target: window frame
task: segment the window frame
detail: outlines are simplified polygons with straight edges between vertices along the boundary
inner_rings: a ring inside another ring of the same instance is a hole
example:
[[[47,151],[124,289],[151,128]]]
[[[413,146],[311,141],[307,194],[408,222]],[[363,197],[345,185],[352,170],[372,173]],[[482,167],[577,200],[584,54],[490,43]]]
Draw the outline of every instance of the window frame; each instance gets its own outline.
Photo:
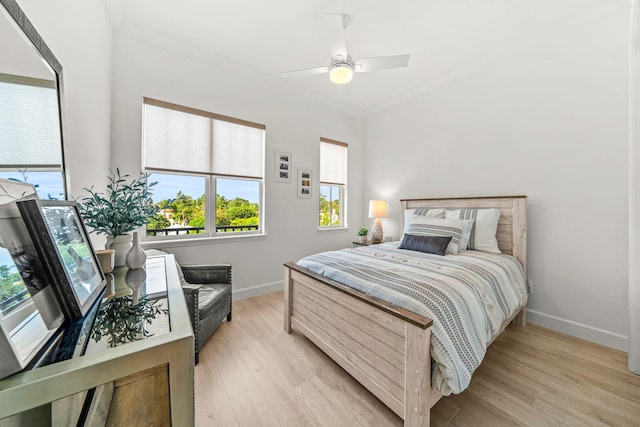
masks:
[[[337,145],[345,148],[344,163],[344,183],[328,182],[322,181],[321,178],[322,174],[319,172],[318,205],[318,229],[321,231],[344,229],[348,229],[347,220],[347,205],[346,201],[347,197],[348,175],[348,144],[343,142],[321,137],[320,140],[320,146],[321,148],[323,143]],[[333,225],[321,225],[320,222],[320,203],[322,193],[321,188],[323,186],[336,187],[339,189],[339,224]],[[320,157],[320,171],[322,171],[322,154]]]
[[[265,202],[264,198],[265,170],[266,126],[261,124],[175,104],[144,97],[143,102],[143,130],[144,128],[144,108],[145,104],[201,116],[214,120],[219,120],[260,129],[264,131],[264,138],[262,144],[262,177],[239,176],[222,174],[211,172],[192,171],[162,168],[146,167],[144,151],[145,145],[144,130],[142,137],[142,144],[141,169],[146,173],[152,173],[200,177],[205,177],[205,228],[204,233],[191,234],[147,236],[145,224],[143,241],[152,242],[189,240],[242,238],[248,236],[262,236],[266,234],[264,230],[265,218]],[[217,198],[217,179],[239,180],[257,182],[259,191],[258,200],[258,230],[223,232],[218,232],[216,224]]]
[[[59,172],[62,177],[62,198],[58,200],[68,200],[67,175],[65,159],[64,134],[62,114],[61,83],[62,85],[61,67],[46,45],[36,43],[30,35],[29,38],[36,46],[37,52],[44,61],[47,67],[51,69],[54,79],[52,80],[9,74],[0,73],[0,82],[4,83],[44,88],[54,90],[56,94],[56,102],[57,126],[59,135],[60,164],[30,164],[26,163],[22,164],[0,164],[0,172],[20,173],[39,172]],[[36,190],[37,197],[41,199],[39,192]],[[33,185],[40,184],[28,182]],[[38,33],[34,36],[39,38]]]

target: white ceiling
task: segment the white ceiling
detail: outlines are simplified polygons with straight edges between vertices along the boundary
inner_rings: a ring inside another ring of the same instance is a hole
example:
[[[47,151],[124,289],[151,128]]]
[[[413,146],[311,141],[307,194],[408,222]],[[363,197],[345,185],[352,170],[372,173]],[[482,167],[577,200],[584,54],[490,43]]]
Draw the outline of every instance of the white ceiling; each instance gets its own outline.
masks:
[[[621,6],[619,0],[323,0],[107,0],[115,32],[125,24],[172,39],[280,80],[279,72],[329,65],[330,56],[321,21],[323,13],[339,13],[351,15],[351,22],[346,31],[346,41],[349,52],[354,59],[409,53],[411,57],[408,68],[356,74],[350,84],[338,86],[329,82],[327,74],[285,79],[287,84],[348,107],[364,116],[421,92],[448,82],[473,71],[512,51],[524,49],[570,27],[572,21],[586,19],[614,5]]]

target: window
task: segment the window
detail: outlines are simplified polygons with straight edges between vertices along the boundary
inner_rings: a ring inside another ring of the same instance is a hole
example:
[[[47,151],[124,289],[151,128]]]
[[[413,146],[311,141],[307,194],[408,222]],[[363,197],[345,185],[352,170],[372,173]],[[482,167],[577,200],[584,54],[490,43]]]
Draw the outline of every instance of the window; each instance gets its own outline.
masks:
[[[321,137],[320,146],[320,192],[319,215],[319,223],[320,227],[346,227],[345,214],[346,185],[347,169],[347,144],[340,142],[327,139]]]
[[[65,193],[58,99],[55,81],[4,74],[0,74],[0,148],[0,178],[17,180],[35,185],[39,198],[46,199],[65,199]]]
[[[150,181],[155,182],[153,199],[157,207],[157,214],[148,220],[146,236],[214,236],[261,233],[264,224],[262,204],[263,190],[265,126],[242,120],[145,98],[144,103],[144,170],[150,174]]]

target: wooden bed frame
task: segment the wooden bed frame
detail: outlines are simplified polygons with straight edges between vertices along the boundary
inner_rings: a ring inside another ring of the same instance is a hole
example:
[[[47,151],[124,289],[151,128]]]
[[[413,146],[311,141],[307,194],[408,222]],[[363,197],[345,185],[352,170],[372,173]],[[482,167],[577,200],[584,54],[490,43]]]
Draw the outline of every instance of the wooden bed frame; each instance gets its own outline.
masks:
[[[404,426],[430,426],[430,410],[443,395],[431,387],[430,345],[432,320],[343,285],[293,263],[286,263],[284,285],[284,330],[290,334],[292,326],[312,341],[339,365],[404,420]],[[413,199],[401,200],[403,210],[422,207],[435,208],[497,208],[501,213],[496,236],[500,250],[517,258],[526,272],[526,245],[527,239],[526,196],[429,199]],[[520,326],[526,325],[526,313],[524,307],[502,326],[501,333],[510,322]]]

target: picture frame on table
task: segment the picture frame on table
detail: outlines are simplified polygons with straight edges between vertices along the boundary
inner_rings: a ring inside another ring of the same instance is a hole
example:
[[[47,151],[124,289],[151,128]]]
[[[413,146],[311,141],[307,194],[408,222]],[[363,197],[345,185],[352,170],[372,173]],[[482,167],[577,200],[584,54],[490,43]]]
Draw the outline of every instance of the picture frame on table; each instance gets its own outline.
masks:
[[[37,198],[35,189],[32,185],[10,180],[0,179],[0,379],[26,368],[39,359],[39,354],[63,324],[65,318],[58,302],[53,283],[33,241],[19,210],[17,203],[22,200]]]
[[[54,284],[54,288],[66,317],[71,320],[83,317],[101,296],[106,284],[105,274],[102,270],[76,203],[71,201],[26,200],[17,203],[20,211],[38,251],[50,274]]]
[[[275,182],[292,182],[292,154],[288,152],[281,151],[275,150]]]
[[[299,198],[312,198],[312,193],[313,171],[310,169],[302,168],[298,168],[298,183],[297,194]]]

